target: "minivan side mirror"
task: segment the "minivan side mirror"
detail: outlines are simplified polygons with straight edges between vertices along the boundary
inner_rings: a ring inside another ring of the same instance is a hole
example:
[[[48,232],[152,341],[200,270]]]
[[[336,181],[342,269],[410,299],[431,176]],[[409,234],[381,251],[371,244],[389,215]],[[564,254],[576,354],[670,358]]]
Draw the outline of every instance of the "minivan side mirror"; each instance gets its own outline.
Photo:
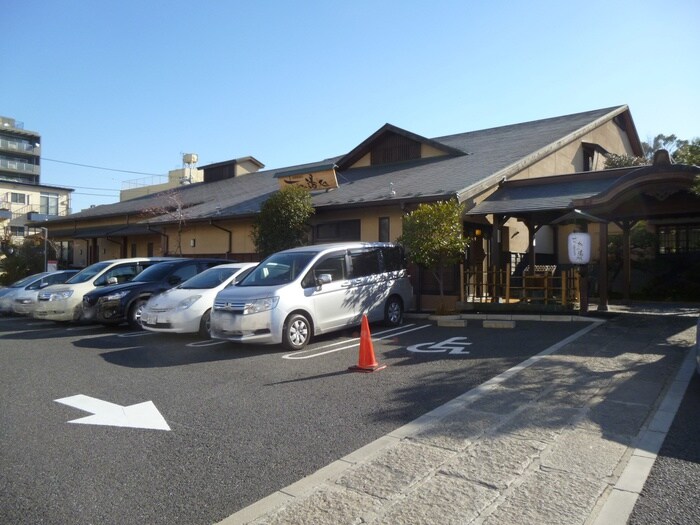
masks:
[[[317,285],[321,286],[325,284],[329,284],[332,282],[332,278],[331,274],[324,273],[317,276]]]
[[[113,285],[118,284],[118,280],[117,277],[109,277],[107,280],[107,285]]]

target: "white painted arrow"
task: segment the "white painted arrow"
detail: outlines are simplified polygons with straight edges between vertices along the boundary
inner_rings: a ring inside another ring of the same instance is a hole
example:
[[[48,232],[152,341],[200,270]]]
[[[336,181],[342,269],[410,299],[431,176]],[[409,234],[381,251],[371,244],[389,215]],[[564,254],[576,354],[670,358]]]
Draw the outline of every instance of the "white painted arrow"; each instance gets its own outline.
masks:
[[[171,430],[169,426],[152,401],[148,401],[129,406],[123,406],[81,394],[54,400],[57,402],[92,413],[93,415],[70,421],[70,423],[99,425],[162,430]]]

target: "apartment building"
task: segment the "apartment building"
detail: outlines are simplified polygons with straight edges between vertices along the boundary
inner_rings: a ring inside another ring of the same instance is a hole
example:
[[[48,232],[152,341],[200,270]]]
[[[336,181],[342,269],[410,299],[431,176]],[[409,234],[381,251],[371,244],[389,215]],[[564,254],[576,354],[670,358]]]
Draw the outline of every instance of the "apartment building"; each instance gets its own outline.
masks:
[[[41,232],[41,228],[35,224],[28,226],[29,221],[42,221],[71,214],[71,196],[73,189],[41,184],[41,135],[34,131],[26,130],[23,123],[12,118],[0,116],[0,238],[15,244],[20,244],[25,236]]]

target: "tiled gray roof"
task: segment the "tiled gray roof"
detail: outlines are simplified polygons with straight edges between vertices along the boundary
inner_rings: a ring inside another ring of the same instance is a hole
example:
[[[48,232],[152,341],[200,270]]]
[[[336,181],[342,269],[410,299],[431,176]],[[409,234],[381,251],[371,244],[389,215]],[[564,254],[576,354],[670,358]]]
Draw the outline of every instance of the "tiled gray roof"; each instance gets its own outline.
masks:
[[[337,172],[339,187],[331,191],[313,193],[313,202],[316,207],[370,205],[389,201],[428,200],[458,196],[462,201],[482,190],[484,185],[494,185],[501,177],[520,170],[537,161],[540,155],[574,140],[589,129],[626,111],[626,105],[594,111],[436,138],[430,141],[442,144],[460,154],[452,156],[436,157],[387,165],[350,169]],[[173,213],[156,213],[166,208],[172,209],[178,202],[182,204],[185,220],[198,220],[246,216],[257,213],[261,204],[280,187],[276,174],[306,167],[310,169],[340,160],[342,156],[307,164],[262,171],[230,179],[179,187],[175,189],[118,203],[94,207],[61,219],[57,222],[136,213],[146,209],[155,212],[149,223],[172,222],[175,218]]]
[[[594,173],[588,172],[575,174],[505,182],[490,196],[466,213],[473,215],[484,214],[510,214],[515,215],[529,212],[553,210],[563,210],[571,208],[572,202],[577,199],[587,198],[596,195],[610,188],[633,168],[624,168]]]

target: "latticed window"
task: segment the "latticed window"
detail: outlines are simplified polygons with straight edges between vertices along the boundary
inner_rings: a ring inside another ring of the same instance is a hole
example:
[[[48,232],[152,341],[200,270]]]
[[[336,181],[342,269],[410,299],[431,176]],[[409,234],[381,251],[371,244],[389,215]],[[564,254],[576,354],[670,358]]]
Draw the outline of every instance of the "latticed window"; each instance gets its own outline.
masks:
[[[658,226],[659,254],[672,254],[681,253],[700,252],[700,225],[674,225],[672,226]]]
[[[391,133],[388,133],[377,141],[370,151],[371,165],[377,165],[410,160],[421,158],[421,143],[400,135]]]

